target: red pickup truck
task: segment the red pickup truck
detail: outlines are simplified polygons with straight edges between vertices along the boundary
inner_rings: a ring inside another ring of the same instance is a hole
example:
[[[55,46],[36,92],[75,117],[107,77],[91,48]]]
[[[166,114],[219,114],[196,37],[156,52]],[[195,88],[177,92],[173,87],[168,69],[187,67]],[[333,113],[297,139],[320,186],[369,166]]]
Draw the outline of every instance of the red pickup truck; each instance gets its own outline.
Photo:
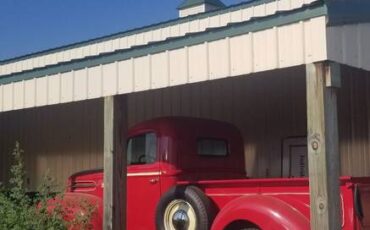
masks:
[[[253,179],[246,177],[243,147],[243,140],[237,128],[230,124],[218,121],[190,118],[174,117],[170,118],[160,118],[142,123],[130,129],[127,144],[127,230],[143,230],[160,229],[172,230],[275,229],[310,229],[310,214],[308,178]],[[370,229],[370,178],[363,178],[341,177],[340,181],[341,201],[342,220],[342,229]],[[94,222],[96,229],[101,229],[102,218],[103,176],[103,170],[91,170],[74,174],[68,180],[69,185],[67,197],[74,198],[86,197],[90,199],[94,199],[99,206]]]

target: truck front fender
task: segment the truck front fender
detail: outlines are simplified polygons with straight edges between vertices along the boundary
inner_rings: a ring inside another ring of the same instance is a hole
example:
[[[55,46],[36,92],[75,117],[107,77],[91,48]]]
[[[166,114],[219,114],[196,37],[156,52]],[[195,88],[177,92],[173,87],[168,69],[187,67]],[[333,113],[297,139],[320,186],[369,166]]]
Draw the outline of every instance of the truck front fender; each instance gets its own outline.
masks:
[[[90,224],[92,228],[97,230],[102,229],[102,222],[103,208],[102,199],[94,195],[83,193],[75,193],[67,192],[61,197],[59,197],[49,200],[47,204],[48,210],[52,210],[58,207],[62,209],[65,221],[73,221],[73,219],[79,215],[85,216],[87,213],[90,218]],[[77,226],[72,226],[68,229],[81,229]]]
[[[307,218],[295,208],[283,201],[275,197],[262,195],[254,195],[250,196],[243,196],[232,201],[222,208],[222,209],[217,215],[214,221],[211,230],[223,230],[227,228],[227,226],[235,221],[246,221],[256,225],[262,229],[285,229],[289,230],[291,229],[310,230],[310,223],[308,218]]]

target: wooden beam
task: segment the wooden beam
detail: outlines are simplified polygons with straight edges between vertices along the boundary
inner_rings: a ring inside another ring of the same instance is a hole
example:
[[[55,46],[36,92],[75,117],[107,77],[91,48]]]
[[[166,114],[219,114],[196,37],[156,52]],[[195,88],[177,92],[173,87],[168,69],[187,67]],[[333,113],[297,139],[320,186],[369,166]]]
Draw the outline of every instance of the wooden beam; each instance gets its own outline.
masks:
[[[339,180],[340,170],[340,166],[338,142],[337,96],[336,95],[337,88],[340,87],[340,76],[339,65],[335,63],[325,62],[309,64],[306,67],[307,116],[308,142],[309,179],[310,187],[311,223],[311,229],[320,230],[328,229],[333,230],[341,229],[340,200]]]
[[[118,229],[125,229],[126,224],[125,220],[126,216],[125,214],[126,204],[126,166],[126,155],[123,150],[125,149],[124,141],[127,133],[127,122],[122,122],[126,120],[126,109],[122,109],[126,104],[125,97],[113,96],[104,97],[104,199],[104,205],[103,228],[105,230]]]

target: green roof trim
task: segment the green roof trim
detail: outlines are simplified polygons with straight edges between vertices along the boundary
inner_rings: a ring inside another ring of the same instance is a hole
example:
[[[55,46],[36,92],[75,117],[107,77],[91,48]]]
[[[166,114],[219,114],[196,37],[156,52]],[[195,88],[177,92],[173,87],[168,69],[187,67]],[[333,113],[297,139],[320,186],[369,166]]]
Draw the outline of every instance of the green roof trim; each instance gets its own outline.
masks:
[[[181,10],[184,9],[199,5],[204,4],[209,4],[220,8],[225,7],[225,4],[223,3],[219,0],[185,0],[177,9]]]
[[[109,40],[111,40],[135,34],[166,27],[195,20],[201,19],[238,10],[271,2],[275,1],[277,0],[251,0],[251,1],[238,4],[230,6],[229,7],[213,11],[192,15],[182,18],[178,18],[167,21],[146,26],[112,34],[105,36],[88,40],[70,44],[63,46],[58,47],[37,52],[24,55],[21,56],[3,60],[0,60],[0,65],[6,64],[23,60],[40,56],[59,52],[92,44],[99,42],[103,42]]]
[[[0,78],[0,84],[5,84],[25,80],[76,70],[114,62],[143,56],[163,52],[167,50],[172,50],[203,43],[223,39],[227,37],[232,37],[275,27],[289,24],[321,16],[327,15],[327,10],[326,6],[322,1],[318,1],[295,10],[279,12],[277,14],[253,19],[247,22],[235,23],[223,27],[212,29],[206,31],[188,35],[184,37],[170,39],[124,50],[120,50],[114,52],[67,62],[40,68],[19,73],[2,76]]]

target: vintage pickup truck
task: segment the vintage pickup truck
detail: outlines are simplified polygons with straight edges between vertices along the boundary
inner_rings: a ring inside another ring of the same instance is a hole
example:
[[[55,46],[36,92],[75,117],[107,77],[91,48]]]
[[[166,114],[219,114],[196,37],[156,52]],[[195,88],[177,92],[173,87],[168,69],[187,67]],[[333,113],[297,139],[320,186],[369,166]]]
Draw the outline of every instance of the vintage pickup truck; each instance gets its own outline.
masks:
[[[310,229],[310,212],[308,178],[251,179],[246,176],[242,138],[237,128],[230,124],[217,121],[191,118],[173,117],[171,118],[160,118],[142,123],[130,129],[127,144],[127,230],[149,230],[154,229],[165,230],[203,230],[210,229],[214,230],[233,229]],[[340,209],[342,213],[342,229],[370,229],[370,178],[362,178],[342,177],[340,181],[341,203]],[[97,215],[93,221],[96,229],[101,229],[102,224],[103,170],[91,170],[73,174],[68,181],[69,185],[67,195],[70,199],[84,197],[95,200],[99,206]]]

